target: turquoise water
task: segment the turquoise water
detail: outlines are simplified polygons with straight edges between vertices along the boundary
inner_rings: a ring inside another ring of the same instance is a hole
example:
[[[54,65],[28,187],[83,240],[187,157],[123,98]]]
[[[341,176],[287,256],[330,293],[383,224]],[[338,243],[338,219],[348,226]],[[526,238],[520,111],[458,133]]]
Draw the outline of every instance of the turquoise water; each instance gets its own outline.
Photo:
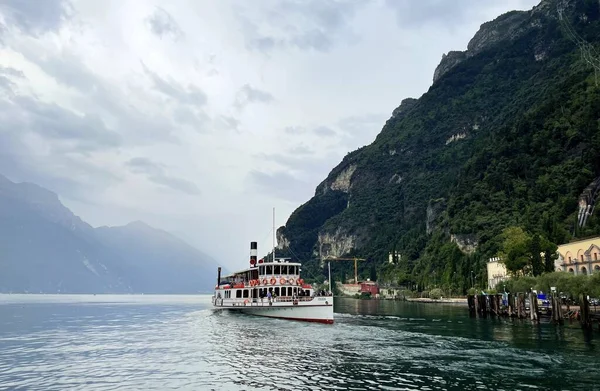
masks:
[[[337,299],[334,326],[270,319],[210,310],[210,296],[76,296],[0,295],[0,390],[60,390],[71,389],[94,390],[255,390],[317,390],[321,389],[390,390],[533,390],[599,390],[600,374],[599,333],[586,334],[576,324],[559,327],[547,324],[533,326],[525,321],[471,319],[465,306]]]

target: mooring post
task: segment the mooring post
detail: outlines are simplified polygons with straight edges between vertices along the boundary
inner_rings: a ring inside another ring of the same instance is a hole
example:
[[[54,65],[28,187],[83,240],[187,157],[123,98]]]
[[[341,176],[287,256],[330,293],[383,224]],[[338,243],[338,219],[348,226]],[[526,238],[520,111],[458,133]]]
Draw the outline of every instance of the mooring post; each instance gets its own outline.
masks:
[[[529,295],[530,303],[530,316],[531,320],[535,322],[539,322],[538,303],[537,297],[536,293],[532,291]]]
[[[469,311],[472,315],[476,310],[475,307],[474,296],[472,295],[468,295],[467,297],[468,303]]]
[[[526,318],[526,312],[525,299],[526,297],[524,293],[519,293],[518,300],[519,318]]]
[[[587,295],[583,294],[584,295],[580,295],[580,322],[582,327],[586,329],[591,329],[592,327],[591,318],[590,320],[589,302],[587,296]]]

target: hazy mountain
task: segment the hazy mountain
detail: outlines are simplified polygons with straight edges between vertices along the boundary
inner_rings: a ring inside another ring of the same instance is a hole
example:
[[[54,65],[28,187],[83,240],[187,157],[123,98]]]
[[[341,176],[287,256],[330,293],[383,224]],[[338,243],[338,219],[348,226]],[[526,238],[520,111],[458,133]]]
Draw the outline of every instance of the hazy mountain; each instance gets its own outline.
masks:
[[[140,222],[133,223],[123,227],[104,227],[95,229],[83,221],[62,204],[56,194],[35,184],[25,183],[14,183],[0,175],[0,292],[87,293],[190,293],[211,291],[216,272],[216,262],[207,255],[200,252],[174,236]]]
[[[142,222],[136,221],[125,226],[119,227],[101,227],[96,230],[98,238],[108,247],[119,253],[123,261],[121,265],[127,275],[136,276],[134,285],[137,289],[145,292],[168,293],[189,293],[196,292],[201,288],[205,291],[210,290],[216,281],[217,262],[209,256],[201,252],[175,236],[165,231],[153,228]]]

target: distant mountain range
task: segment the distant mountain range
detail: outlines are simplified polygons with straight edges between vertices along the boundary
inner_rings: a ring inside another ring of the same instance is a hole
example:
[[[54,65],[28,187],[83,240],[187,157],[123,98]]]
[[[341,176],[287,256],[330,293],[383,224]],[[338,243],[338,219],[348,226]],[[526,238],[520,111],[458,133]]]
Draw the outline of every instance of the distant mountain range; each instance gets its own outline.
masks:
[[[105,227],[95,228],[83,221],[62,204],[55,193],[32,183],[15,183],[0,175],[0,293],[151,293],[164,294],[209,292],[216,277],[217,261],[171,234],[138,221],[119,227]]]

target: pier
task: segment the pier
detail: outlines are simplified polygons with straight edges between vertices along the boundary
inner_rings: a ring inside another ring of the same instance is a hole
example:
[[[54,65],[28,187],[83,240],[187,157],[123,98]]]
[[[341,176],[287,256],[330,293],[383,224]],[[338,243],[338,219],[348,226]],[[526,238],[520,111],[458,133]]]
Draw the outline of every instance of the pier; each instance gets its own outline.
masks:
[[[583,328],[590,330],[596,326],[600,332],[600,307],[591,307],[587,295],[580,295],[579,300],[580,305],[571,305],[563,299],[550,294],[545,300],[540,300],[535,292],[509,294],[471,295],[467,296],[467,301],[470,314],[475,317],[506,317],[522,319],[529,319],[536,324],[543,318],[549,319],[553,324],[563,324],[566,320],[570,322],[578,320]]]

